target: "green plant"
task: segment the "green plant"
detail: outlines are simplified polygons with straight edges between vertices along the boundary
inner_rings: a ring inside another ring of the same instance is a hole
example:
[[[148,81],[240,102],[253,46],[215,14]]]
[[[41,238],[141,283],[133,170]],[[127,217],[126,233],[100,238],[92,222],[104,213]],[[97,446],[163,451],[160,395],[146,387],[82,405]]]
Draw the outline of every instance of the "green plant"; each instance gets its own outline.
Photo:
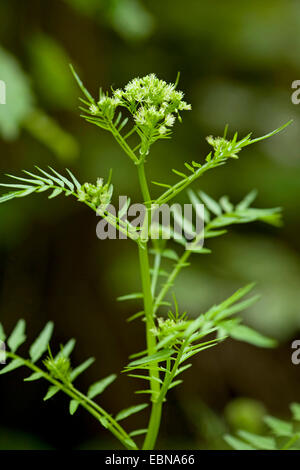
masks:
[[[114,193],[110,175],[108,183],[99,178],[95,184],[85,183],[81,185],[69,169],[64,176],[51,168],[47,171],[38,168],[36,173],[24,171],[26,177],[7,175],[18,181],[1,185],[12,189],[0,198],[2,202],[40,192],[51,191],[50,199],[62,194],[74,197],[91,208],[116,229],[136,243],[138,249],[142,291],[120,297],[120,301],[137,298],[143,301],[143,309],[130,317],[129,321],[140,319],[146,323],[146,347],[144,351],[133,355],[124,370],[129,376],[145,381],[150,386],[135,393],[149,395],[151,407],[149,423],[145,429],[128,432],[121,426],[120,421],[147,407],[149,403],[138,404],[120,412],[114,417],[95,402],[94,398],[116,379],[116,375],[112,375],[92,385],[85,395],[74,387],[73,382],[94,360],[90,359],[73,369],[69,358],[75,343],[72,339],[54,356],[49,345],[53,327],[49,322],[29,351],[29,358],[25,359],[17,354],[17,349],[25,340],[25,322],[20,320],[7,341],[7,357],[12,360],[0,371],[1,375],[24,365],[33,372],[25,381],[31,381],[43,378],[51,383],[45,401],[62,390],[70,399],[70,413],[74,414],[79,406],[84,407],[127,448],[137,450],[138,446],[133,437],[145,434],[142,449],[154,449],[159,431],[162,411],[168,391],[182,382],[182,373],[192,365],[187,362],[192,356],[223,341],[227,336],[263,347],[273,347],[275,342],[244,325],[237,314],[251,305],[258,299],[257,295],[244,299],[252,289],[254,284],[247,285],[235,292],[232,296],[191,320],[185,313],[180,313],[175,295],[173,305],[165,300],[180,271],[189,265],[188,261],[193,253],[202,254],[210,252],[198,242],[225,234],[227,226],[260,220],[273,225],[280,225],[280,209],[259,209],[250,207],[255,197],[255,192],[251,192],[236,206],[225,196],[217,202],[203,192],[188,191],[188,197],[197,213],[201,201],[205,204],[205,227],[198,233],[187,250],[185,237],[173,237],[172,243],[177,243],[181,248],[181,256],[177,250],[166,248],[166,241],[162,235],[163,227],[159,227],[160,238],[149,240],[149,223],[152,207],[159,207],[173,199],[207,171],[223,165],[230,159],[237,159],[240,151],[245,147],[272,136],[284,128],[287,124],[263,137],[252,139],[250,134],[239,140],[237,133],[229,140],[226,128],[223,137],[208,137],[208,142],[212,147],[203,164],[195,161],[185,164],[185,172],[173,169],[179,180],[175,185],[154,182],[164,190],[155,200],[151,197],[145,170],[145,166],[152,147],[158,140],[171,138],[175,119],[181,120],[181,112],[192,109],[183,99],[183,93],[177,90],[177,84],[168,84],[152,74],[140,79],[134,79],[123,89],[112,90],[111,96],[100,90],[99,100],[95,101],[72,68],[84,96],[81,100],[83,116],[87,121],[111,133],[137,171],[146,215],[141,226],[137,227],[125,218],[123,209],[114,215],[108,208]],[[174,217],[189,228],[190,233],[195,233],[195,228],[177,212]],[[163,316],[159,312],[164,305],[169,307],[168,316]],[[36,364],[48,350],[48,355],[40,367]],[[4,329],[0,329],[0,340],[5,341]],[[175,264],[170,268],[168,264],[170,260]],[[150,255],[154,259],[150,267]]]
[[[227,435],[225,436],[225,440],[230,446],[236,450],[300,450],[300,428],[299,424],[300,420],[300,404],[296,403],[292,403],[290,407],[292,414],[292,421],[287,421],[270,416],[265,416],[264,420],[269,432],[265,435],[259,435],[243,430],[238,431],[238,437]]]

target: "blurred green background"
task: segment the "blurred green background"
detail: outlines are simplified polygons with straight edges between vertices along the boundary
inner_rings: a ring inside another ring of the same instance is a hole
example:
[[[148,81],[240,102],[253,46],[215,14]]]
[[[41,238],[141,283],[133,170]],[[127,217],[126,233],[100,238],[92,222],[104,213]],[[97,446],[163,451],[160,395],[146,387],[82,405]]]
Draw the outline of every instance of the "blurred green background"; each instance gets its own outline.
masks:
[[[97,96],[98,88],[121,87],[132,78],[153,72],[167,81],[175,81],[177,72],[181,71],[180,86],[194,110],[183,116],[184,124],[177,124],[173,139],[154,146],[148,168],[151,180],[172,181],[171,168],[180,168],[183,161],[201,161],[208,152],[207,134],[220,135],[227,122],[232,133],[237,130],[241,136],[251,131],[257,137],[293,118],[293,125],[273,138],[243,151],[240,159],[208,174],[195,185],[217,198],[226,193],[237,203],[252,188],[259,189],[257,207],[283,206],[285,225],[279,230],[258,224],[235,229],[224,238],[211,241],[212,255],[195,258],[192,268],[182,273],[176,285],[181,309],[195,315],[249,281],[257,280],[256,290],[263,298],[245,314],[245,322],[280,341],[277,350],[262,350],[232,340],[200,355],[186,374],[185,384],[171,393],[166,407],[158,446],[162,448],[227,448],[220,437],[226,431],[242,427],[255,432],[263,431],[262,416],[265,410],[280,417],[288,416],[288,403],[300,400],[300,367],[291,364],[291,342],[300,336],[300,268],[299,215],[300,177],[299,140],[300,108],[291,103],[291,82],[300,78],[300,4],[298,0],[254,0],[250,1],[178,0],[150,1],[132,0],[0,0],[0,79],[7,83],[7,104],[0,106],[1,174],[18,172],[23,169],[50,165],[61,171],[67,166],[84,181],[95,181],[98,176],[107,176],[109,167],[114,167],[113,181],[116,192],[138,198],[139,193],[131,162],[124,157],[110,135],[80,120],[77,99],[79,94],[67,64],[72,62],[93,94]],[[8,331],[21,316],[27,320],[31,340],[50,318],[56,325],[56,348],[70,337],[78,338],[74,358],[78,363],[93,354],[98,362],[78,381],[82,388],[101,377],[121,370],[129,355],[144,347],[143,324],[137,322],[129,325],[124,320],[140,306],[133,303],[116,303],[116,296],[137,290],[140,282],[135,247],[128,241],[98,241],[95,232],[97,221],[93,213],[70,199],[60,198],[48,202],[46,196],[40,195],[11,202],[0,206],[0,318]],[[0,449],[110,448],[117,444],[82,410],[73,417],[69,417],[66,397],[58,396],[46,403],[42,403],[46,383],[23,384],[24,370],[0,379]],[[132,379],[122,376],[103,396],[104,407],[115,412],[139,400],[133,394],[138,384]],[[127,425],[144,427],[144,418],[131,418]]]

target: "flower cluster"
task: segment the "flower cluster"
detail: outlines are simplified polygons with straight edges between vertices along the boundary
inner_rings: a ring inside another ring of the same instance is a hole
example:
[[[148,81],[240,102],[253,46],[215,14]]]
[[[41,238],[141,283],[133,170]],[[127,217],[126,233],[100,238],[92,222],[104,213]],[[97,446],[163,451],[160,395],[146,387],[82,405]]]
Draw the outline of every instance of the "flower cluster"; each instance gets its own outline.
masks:
[[[108,181],[105,185],[102,178],[98,178],[96,185],[89,183],[84,183],[78,191],[79,201],[83,202],[87,202],[91,204],[96,208],[101,207],[105,209],[109,203],[110,203],[113,191],[113,187]]]
[[[154,74],[150,74],[142,78],[135,78],[126,85],[124,89],[117,89],[113,91],[112,98],[100,92],[100,98],[97,104],[90,106],[90,112],[94,115],[100,115],[110,120],[114,117],[117,106],[125,107],[133,116],[137,130],[142,142],[140,153],[146,153],[151,144],[156,140],[168,136],[177,116],[180,118],[180,112],[186,110],[190,110],[192,106],[182,99],[184,96],[182,92],[176,90],[176,84],[169,84],[164,81],[159,79]]]
[[[58,379],[64,381],[68,381],[70,376],[71,368],[70,360],[64,356],[60,354],[55,358],[51,356],[47,358],[44,362],[45,367],[47,368],[50,374],[53,378]]]
[[[167,337],[171,334],[178,330],[182,329],[186,323],[185,320],[185,314],[180,317],[176,317],[171,314],[170,313],[168,318],[164,318],[160,317],[157,320],[157,325],[152,331],[158,338],[160,340]]]
[[[176,90],[176,84],[169,84],[164,81],[157,78],[153,73],[142,78],[136,78],[128,83],[123,91],[119,89],[114,92],[115,99],[121,100],[124,104],[132,113],[137,126],[146,134],[148,134],[155,129],[160,135],[165,135],[173,125],[176,117],[180,111],[186,110],[190,110],[191,106],[184,101],[182,92]]]
[[[164,104],[158,109],[154,106],[149,107],[149,108],[142,106],[138,109],[134,116],[135,121],[137,125],[141,128],[145,130],[149,130],[153,129],[158,128],[158,133],[162,135],[168,133],[168,128],[172,127],[175,121],[175,117],[172,113],[166,114],[165,107]]]

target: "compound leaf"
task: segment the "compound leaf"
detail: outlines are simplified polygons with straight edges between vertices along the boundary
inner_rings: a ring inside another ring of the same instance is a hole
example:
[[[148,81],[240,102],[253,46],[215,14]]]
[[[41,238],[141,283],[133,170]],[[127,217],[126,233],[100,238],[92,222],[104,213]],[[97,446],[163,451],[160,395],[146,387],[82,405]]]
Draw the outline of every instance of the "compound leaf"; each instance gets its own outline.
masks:
[[[112,374],[107,377],[91,385],[88,391],[88,397],[92,399],[103,392],[109,385],[115,381],[117,377],[115,374]]]
[[[0,341],[5,341],[6,337],[2,324],[0,322]]]

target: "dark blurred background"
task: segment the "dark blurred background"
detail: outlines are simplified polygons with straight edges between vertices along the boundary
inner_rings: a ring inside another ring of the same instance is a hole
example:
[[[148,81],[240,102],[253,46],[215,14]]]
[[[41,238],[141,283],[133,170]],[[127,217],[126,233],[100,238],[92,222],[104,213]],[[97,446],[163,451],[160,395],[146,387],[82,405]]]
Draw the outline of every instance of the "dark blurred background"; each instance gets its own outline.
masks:
[[[261,416],[267,411],[281,417],[288,417],[288,403],[300,400],[300,367],[291,364],[291,342],[300,336],[300,263],[299,220],[300,173],[299,142],[300,108],[291,103],[291,82],[300,78],[300,4],[298,0],[207,1],[75,0],[0,0],[0,79],[7,82],[7,104],[0,106],[1,181],[5,180],[4,174],[51,165],[61,172],[67,166],[83,181],[95,181],[98,176],[107,176],[110,167],[114,167],[113,182],[117,193],[140,197],[131,164],[110,136],[79,119],[78,92],[68,66],[72,61],[91,92],[97,95],[98,88],[121,87],[132,78],[153,72],[167,81],[175,81],[177,72],[181,71],[180,86],[194,110],[183,115],[183,124],[177,124],[173,139],[154,146],[148,167],[151,180],[172,181],[171,168],[180,168],[184,161],[201,161],[208,152],[207,134],[220,135],[227,123],[232,134],[236,129],[241,137],[250,131],[257,137],[293,118],[293,125],[270,140],[243,151],[240,159],[206,175],[195,184],[215,198],[227,193],[236,203],[253,188],[259,189],[257,207],[283,206],[285,227],[277,229],[258,224],[234,229],[229,235],[208,243],[214,254],[195,258],[192,267],[181,274],[176,285],[181,310],[196,315],[249,281],[257,280],[256,290],[263,298],[245,314],[245,321],[258,330],[279,339],[277,350],[264,350],[232,341],[201,354],[185,376],[185,384],[171,392],[165,411],[158,446],[162,448],[225,448],[221,435],[241,427],[256,432],[264,431]],[[27,320],[29,339],[33,339],[48,320],[56,322],[54,350],[71,337],[78,338],[73,363],[79,363],[91,355],[98,360],[77,382],[85,390],[92,381],[122,369],[129,355],[144,348],[143,323],[126,324],[126,317],[139,309],[139,303],[116,303],[116,296],[140,289],[136,248],[128,241],[99,241],[95,234],[97,219],[88,209],[67,198],[48,201],[44,194],[3,204],[0,208],[0,319],[8,332],[20,317]],[[107,448],[119,445],[82,409],[72,418],[68,413],[68,400],[62,395],[43,403],[46,385],[39,382],[24,384],[25,371],[21,369],[0,379],[1,410],[0,445],[1,449],[77,448]],[[102,404],[113,413],[139,401],[134,392],[140,384],[122,375],[102,396]],[[145,426],[144,417],[128,419],[128,427]]]

